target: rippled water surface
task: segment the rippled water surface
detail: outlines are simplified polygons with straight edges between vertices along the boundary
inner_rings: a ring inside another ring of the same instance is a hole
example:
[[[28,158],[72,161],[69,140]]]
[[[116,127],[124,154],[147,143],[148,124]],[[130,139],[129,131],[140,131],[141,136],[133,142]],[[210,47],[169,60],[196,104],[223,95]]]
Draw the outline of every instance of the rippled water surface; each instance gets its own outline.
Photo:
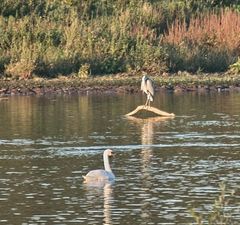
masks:
[[[0,224],[129,224],[133,225],[146,224],[189,224],[194,222],[190,212],[194,208],[203,215],[209,214],[213,208],[214,201],[219,196],[220,190],[219,186],[223,181],[226,186],[226,196],[230,199],[225,211],[231,214],[233,224],[240,224],[240,118],[240,93],[205,93],[169,94],[157,93],[154,106],[169,112],[174,112],[177,116],[171,120],[157,117],[148,119],[132,118],[127,118],[123,116],[145,100],[143,95],[103,95],[48,97],[12,97],[0,99]],[[113,148],[115,155],[111,161],[111,165],[116,176],[114,183],[95,186],[84,184],[82,178],[89,170],[103,167],[102,158],[102,151],[107,148]],[[235,195],[230,195],[234,189]]]

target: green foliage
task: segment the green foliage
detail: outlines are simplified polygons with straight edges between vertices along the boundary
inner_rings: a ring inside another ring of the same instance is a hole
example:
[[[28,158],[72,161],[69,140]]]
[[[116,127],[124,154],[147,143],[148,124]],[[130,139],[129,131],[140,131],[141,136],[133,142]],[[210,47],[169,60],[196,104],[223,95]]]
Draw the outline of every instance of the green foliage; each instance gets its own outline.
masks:
[[[235,73],[238,74],[240,74],[240,57],[238,57],[238,60],[234,63],[231,65],[230,66],[230,70]]]
[[[227,193],[225,184],[221,182],[220,187],[220,192],[219,196],[215,201],[210,210],[208,213],[204,213],[196,212],[196,210],[195,209],[191,209],[191,213],[193,218],[194,218],[195,222],[194,224],[201,225],[205,224],[214,225],[220,224],[223,225],[233,225],[238,224],[237,221],[234,221],[231,215],[231,211],[230,202],[231,198],[234,194],[234,191],[230,192],[232,193]]]
[[[194,46],[190,45],[177,46],[167,45],[168,61],[167,66],[171,72],[184,71],[195,72],[199,71],[206,72],[222,72],[227,70],[234,58],[229,52],[227,48],[214,48],[206,46],[202,44],[199,45],[195,44]]]
[[[80,68],[76,76],[76,77],[81,78],[87,78],[91,75],[90,66],[89,64],[83,64]]]
[[[143,70],[157,74],[163,71],[169,70],[173,71],[182,70],[196,71],[200,68],[206,71],[222,71],[228,68],[232,56],[227,49],[201,48],[200,44],[193,46],[186,44],[184,46],[164,45],[162,41],[164,35],[169,26],[177,19],[184,20],[189,23],[196,14],[202,13],[208,9],[229,6],[226,1],[197,1],[193,0],[189,1],[182,0],[178,1],[168,0],[164,1],[158,0],[88,0],[84,1],[72,0],[1,0],[0,5],[0,73],[17,78],[29,78],[34,74],[39,76],[54,77],[58,75],[85,74],[83,65],[89,65],[88,71],[91,71],[91,75],[110,74]],[[232,1],[235,8],[239,1]],[[191,47],[195,49],[192,53]]]

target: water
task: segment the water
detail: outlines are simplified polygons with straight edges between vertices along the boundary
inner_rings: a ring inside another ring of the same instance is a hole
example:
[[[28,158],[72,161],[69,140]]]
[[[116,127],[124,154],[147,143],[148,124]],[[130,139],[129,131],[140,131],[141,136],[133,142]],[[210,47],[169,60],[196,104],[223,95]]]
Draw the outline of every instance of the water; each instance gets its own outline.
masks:
[[[9,97],[0,101],[0,224],[129,224],[133,225],[146,224],[188,224],[194,222],[190,212],[192,208],[204,215],[209,214],[216,199],[220,194],[219,183],[224,182],[227,190],[226,194],[230,201],[226,209],[231,215],[235,224],[239,224],[240,218],[240,198],[239,194],[240,180],[240,93],[199,93],[171,94],[157,93],[154,105],[163,110],[176,113],[177,117],[173,119],[152,118],[148,119],[125,118],[123,115],[129,112],[145,100],[142,95],[102,95],[49,97]],[[107,184],[100,187],[95,187],[83,184],[82,176],[92,169],[102,168],[102,151],[107,148],[112,148],[116,155],[111,161],[112,168],[117,178],[113,184]],[[231,196],[231,190],[235,190],[235,195]]]

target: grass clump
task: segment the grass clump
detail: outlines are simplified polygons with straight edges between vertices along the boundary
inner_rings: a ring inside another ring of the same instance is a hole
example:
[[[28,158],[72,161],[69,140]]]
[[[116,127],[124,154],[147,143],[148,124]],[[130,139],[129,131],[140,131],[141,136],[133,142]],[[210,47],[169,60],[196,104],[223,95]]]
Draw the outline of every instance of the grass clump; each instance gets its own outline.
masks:
[[[227,193],[226,189],[226,185],[222,182],[220,185],[220,193],[218,197],[215,201],[208,213],[203,214],[205,213],[198,212],[194,209],[191,210],[191,213],[194,220],[194,224],[201,225],[205,224],[212,225],[219,225],[217,224],[226,225],[236,225],[239,223],[233,218],[232,213],[231,198],[233,197],[235,192],[233,191]]]
[[[230,65],[230,69],[233,73],[240,74],[240,57],[238,57],[238,59],[234,64]]]

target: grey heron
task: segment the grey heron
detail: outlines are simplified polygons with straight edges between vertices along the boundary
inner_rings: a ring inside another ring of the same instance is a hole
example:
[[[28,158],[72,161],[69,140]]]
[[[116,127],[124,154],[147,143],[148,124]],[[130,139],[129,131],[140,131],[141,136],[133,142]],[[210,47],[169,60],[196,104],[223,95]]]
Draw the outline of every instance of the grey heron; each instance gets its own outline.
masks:
[[[149,76],[143,75],[141,83],[141,90],[147,95],[147,99],[145,105],[146,106],[150,106],[150,102],[153,101],[154,94],[154,90],[153,81],[148,77]]]

